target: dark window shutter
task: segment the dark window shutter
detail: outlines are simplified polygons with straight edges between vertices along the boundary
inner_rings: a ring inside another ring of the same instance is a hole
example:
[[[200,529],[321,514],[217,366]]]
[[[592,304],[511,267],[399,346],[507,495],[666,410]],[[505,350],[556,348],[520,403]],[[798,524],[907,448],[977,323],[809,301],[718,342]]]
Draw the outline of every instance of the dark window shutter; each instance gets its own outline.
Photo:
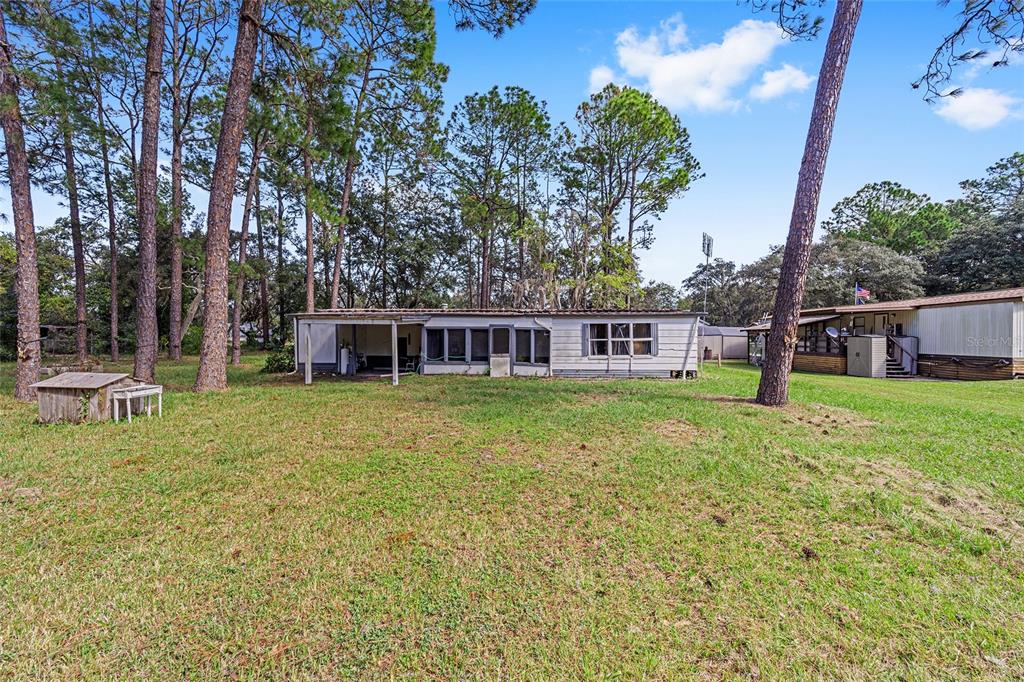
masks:
[[[659,351],[658,346],[658,323],[652,323],[651,327],[652,329],[652,355],[658,355]]]
[[[589,357],[589,324],[585,323],[582,326],[581,337],[582,341],[581,356],[584,357]]]

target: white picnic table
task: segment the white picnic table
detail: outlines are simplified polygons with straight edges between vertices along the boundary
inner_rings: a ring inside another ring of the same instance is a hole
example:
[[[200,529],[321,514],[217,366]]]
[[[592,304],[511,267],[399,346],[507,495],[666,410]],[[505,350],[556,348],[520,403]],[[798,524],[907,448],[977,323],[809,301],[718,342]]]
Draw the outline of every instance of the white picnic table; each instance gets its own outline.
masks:
[[[134,398],[146,398],[146,410],[147,416],[152,416],[152,397],[157,395],[158,416],[162,418],[162,395],[163,389],[162,385],[147,384],[111,389],[111,397],[115,422],[119,422],[119,400],[124,400],[126,405],[127,418],[129,425],[132,420],[132,412],[131,403]]]

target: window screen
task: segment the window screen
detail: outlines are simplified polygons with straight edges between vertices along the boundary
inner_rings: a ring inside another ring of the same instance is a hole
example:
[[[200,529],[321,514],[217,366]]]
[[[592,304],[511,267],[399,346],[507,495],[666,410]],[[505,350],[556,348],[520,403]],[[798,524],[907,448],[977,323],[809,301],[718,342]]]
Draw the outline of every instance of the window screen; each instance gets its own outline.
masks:
[[[509,329],[505,328],[495,328],[491,330],[492,338],[492,353],[499,355],[509,355],[510,340]]]
[[[527,330],[520,329],[516,331],[516,348],[515,361],[519,363],[527,363],[531,362],[531,330]]]
[[[447,359],[449,362],[466,361],[466,348],[465,329],[448,329],[448,348]]]
[[[427,337],[426,350],[427,361],[444,361],[443,336],[443,329],[428,329],[426,332]]]
[[[550,364],[550,332],[546,330],[534,330],[534,363],[541,364]]]
[[[487,361],[489,358],[489,349],[488,330],[479,329],[477,330],[471,330],[471,360],[476,361]]]

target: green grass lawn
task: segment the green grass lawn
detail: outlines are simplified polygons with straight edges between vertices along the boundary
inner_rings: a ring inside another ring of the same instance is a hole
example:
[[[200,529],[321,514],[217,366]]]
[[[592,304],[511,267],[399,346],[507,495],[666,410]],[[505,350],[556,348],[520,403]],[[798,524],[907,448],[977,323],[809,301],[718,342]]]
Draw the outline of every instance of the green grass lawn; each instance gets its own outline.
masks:
[[[904,382],[795,374],[792,406],[776,411],[749,404],[759,376],[745,365],[712,368],[698,381],[583,381],[473,377],[405,377],[397,389],[384,382],[320,381],[313,386],[257,373],[261,357],[230,373],[232,388],[223,394],[189,394],[195,362],[161,363],[158,378],[168,386],[163,419],[75,426],[35,424],[35,407],[13,402],[10,364],[0,369],[0,678],[301,677],[562,678],[793,677],[1004,678],[1024,675],[1024,383]]]

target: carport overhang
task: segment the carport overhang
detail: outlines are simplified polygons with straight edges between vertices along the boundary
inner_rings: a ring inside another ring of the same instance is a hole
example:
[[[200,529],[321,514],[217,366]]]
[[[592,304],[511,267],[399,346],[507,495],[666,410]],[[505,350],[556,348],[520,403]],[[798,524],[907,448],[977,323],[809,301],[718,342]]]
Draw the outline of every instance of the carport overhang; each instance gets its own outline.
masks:
[[[390,326],[391,336],[391,384],[397,386],[399,382],[398,330],[399,324],[423,324],[429,319],[429,315],[422,315],[402,313],[362,311],[317,311],[289,315],[293,318],[293,331],[296,341],[294,355],[295,367],[299,366],[299,343],[305,343],[304,380],[305,385],[312,384],[313,370],[312,345],[310,332],[311,326],[307,325],[304,338],[300,338],[300,322],[316,322],[342,324],[358,326]]]

